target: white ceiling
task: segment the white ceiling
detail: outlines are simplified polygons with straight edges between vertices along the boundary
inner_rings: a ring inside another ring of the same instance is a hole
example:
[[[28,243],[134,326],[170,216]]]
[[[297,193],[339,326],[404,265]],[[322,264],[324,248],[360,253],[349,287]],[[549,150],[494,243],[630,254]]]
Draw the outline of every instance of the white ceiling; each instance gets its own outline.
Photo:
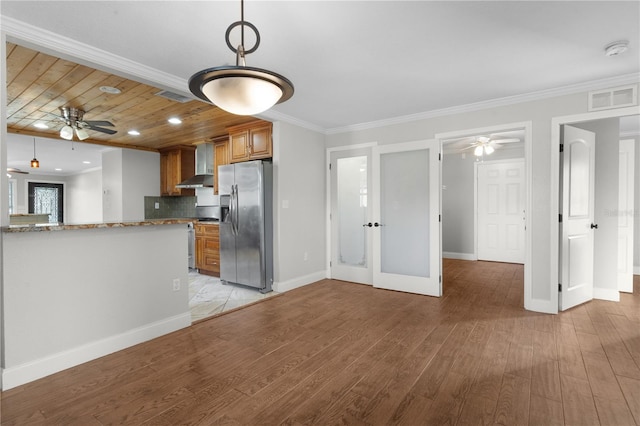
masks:
[[[35,138],[35,154],[41,165],[38,169],[30,169],[30,161],[34,156],[34,137],[14,134],[8,134],[7,143],[7,167],[20,169],[30,174],[67,176],[102,167],[102,153],[107,150],[114,149],[107,146],[67,141],[63,139]]]
[[[246,0],[245,19],[258,27],[262,40],[257,52],[247,57],[247,65],[277,71],[293,81],[296,91],[292,99],[264,115],[295,122],[330,133],[370,123],[414,116],[444,109],[562,88],[589,85],[610,85],[622,80],[638,80],[640,69],[640,1],[544,1],[534,2],[512,1],[444,1],[274,1]],[[95,66],[129,77],[142,69],[153,70],[149,78],[159,87],[187,93],[187,80],[200,69],[233,63],[236,56],[225,46],[224,35],[226,28],[240,17],[240,1],[2,1],[0,5],[2,15],[50,31],[50,51],[59,43],[67,46],[66,57],[85,64],[96,55],[115,55],[110,63]],[[619,39],[630,40],[629,50],[621,56],[605,57],[604,46]],[[32,32],[32,27],[21,25],[13,33]],[[20,42],[21,34],[10,34],[9,40]],[[69,38],[77,42],[76,53],[69,47]],[[251,37],[247,37],[247,49],[252,44]]]

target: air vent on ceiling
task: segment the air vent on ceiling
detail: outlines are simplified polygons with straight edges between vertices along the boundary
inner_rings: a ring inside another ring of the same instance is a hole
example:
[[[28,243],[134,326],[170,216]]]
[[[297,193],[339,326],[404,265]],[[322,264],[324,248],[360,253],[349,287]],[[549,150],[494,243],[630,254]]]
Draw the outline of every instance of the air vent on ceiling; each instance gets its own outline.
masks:
[[[594,111],[617,108],[632,106],[638,105],[637,91],[638,87],[637,85],[630,85],[620,87],[589,92],[589,111]]]
[[[164,90],[157,93],[155,93],[155,95],[174,101],[182,103],[185,103],[193,100],[192,98],[179,94]]]

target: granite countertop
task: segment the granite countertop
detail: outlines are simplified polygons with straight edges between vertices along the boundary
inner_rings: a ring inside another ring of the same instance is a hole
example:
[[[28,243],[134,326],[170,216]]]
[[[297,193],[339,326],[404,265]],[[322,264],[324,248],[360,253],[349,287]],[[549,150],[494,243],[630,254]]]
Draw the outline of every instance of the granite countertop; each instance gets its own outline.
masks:
[[[182,218],[177,219],[156,219],[140,221],[101,223],[92,224],[62,225],[50,225],[46,224],[42,225],[15,225],[6,227],[2,227],[2,232],[8,233],[27,232],[58,231],[66,230],[87,229],[116,228],[135,226],[154,226],[161,225],[184,224],[191,223],[197,221],[196,219]]]

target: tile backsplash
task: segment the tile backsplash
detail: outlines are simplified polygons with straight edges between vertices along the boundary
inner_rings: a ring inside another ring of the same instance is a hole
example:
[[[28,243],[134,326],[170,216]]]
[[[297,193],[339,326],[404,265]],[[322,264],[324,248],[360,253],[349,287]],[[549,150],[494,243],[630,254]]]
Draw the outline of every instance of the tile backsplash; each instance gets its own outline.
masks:
[[[193,218],[197,215],[195,209],[197,198],[194,196],[178,196],[172,197],[144,196],[145,219],[183,218]],[[158,208],[155,207],[157,202]]]

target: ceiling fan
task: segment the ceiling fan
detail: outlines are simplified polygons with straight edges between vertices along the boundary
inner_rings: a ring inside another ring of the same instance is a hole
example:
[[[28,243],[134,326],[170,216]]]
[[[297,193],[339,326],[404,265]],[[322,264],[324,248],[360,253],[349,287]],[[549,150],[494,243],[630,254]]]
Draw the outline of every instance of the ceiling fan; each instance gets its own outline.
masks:
[[[468,147],[462,149],[460,152],[472,149],[474,150],[474,155],[479,157],[485,155],[489,155],[493,153],[498,148],[502,147],[502,144],[518,142],[522,141],[518,138],[506,138],[494,137],[493,135],[487,136],[481,135],[483,136],[478,136],[472,137]]]
[[[7,167],[6,171],[9,177],[11,177],[10,174],[29,174],[29,172],[28,171],[24,171],[18,168],[8,167]]]
[[[75,133],[79,140],[86,140],[89,136],[87,129],[111,135],[115,134],[117,130],[100,127],[101,126],[115,127],[110,121],[98,120],[84,120],[84,111],[77,108],[69,107],[61,107],[60,110],[62,115],[61,116],[53,114],[56,118],[64,122],[65,124],[60,131],[60,137],[67,140],[72,140]]]

